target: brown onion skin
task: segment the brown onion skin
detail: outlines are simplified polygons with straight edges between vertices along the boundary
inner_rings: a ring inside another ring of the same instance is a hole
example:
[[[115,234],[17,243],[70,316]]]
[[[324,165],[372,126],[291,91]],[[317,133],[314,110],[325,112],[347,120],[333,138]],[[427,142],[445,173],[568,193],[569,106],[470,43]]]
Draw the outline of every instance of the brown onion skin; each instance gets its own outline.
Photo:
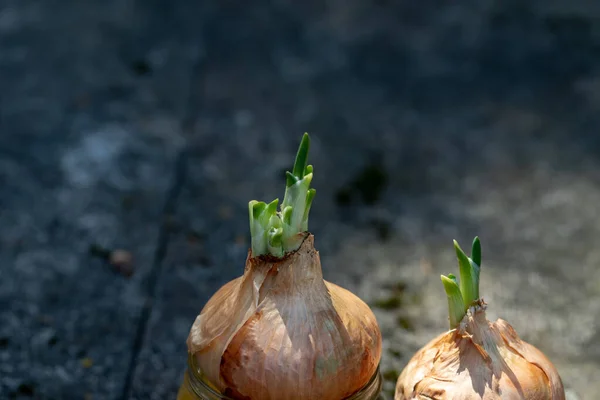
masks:
[[[381,356],[382,338],[374,315],[366,304],[351,292],[323,279],[319,255],[314,248],[314,237],[309,235],[298,250],[280,259],[268,256],[252,257],[249,251],[244,275],[224,285],[207,303],[193,326],[188,339],[188,348],[203,371],[220,390],[237,399],[286,400],[338,400],[348,397],[366,385],[376,372]]]
[[[460,327],[440,335],[418,351],[409,362],[397,380],[395,396],[395,400],[421,399],[426,400],[491,400],[510,399],[533,400],[565,400],[565,393],[561,379],[555,367],[540,350],[520,339],[513,327],[501,318],[492,323],[487,320],[483,309],[479,309],[472,314],[467,314]]]

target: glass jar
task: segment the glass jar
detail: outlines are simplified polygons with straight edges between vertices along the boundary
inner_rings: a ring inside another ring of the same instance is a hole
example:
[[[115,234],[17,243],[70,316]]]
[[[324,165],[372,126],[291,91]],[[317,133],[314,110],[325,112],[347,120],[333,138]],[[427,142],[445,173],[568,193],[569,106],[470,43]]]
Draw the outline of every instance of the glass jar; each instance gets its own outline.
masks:
[[[188,356],[188,367],[185,373],[183,382],[180,388],[177,396],[177,400],[235,400],[222,394],[205,380],[196,365],[194,357]],[[379,367],[378,367],[375,373],[368,383],[360,390],[344,400],[376,400],[381,392],[382,388],[382,378]]]

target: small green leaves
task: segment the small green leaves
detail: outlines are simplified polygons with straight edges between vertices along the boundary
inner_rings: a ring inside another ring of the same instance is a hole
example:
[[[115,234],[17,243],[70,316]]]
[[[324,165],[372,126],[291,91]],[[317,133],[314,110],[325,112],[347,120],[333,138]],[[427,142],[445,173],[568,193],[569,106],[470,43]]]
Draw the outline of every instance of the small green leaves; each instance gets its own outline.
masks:
[[[471,259],[467,256],[461,248],[456,240],[454,240],[454,245],[459,265],[460,279],[460,284],[459,284],[463,298],[464,304],[469,305],[480,297],[479,296],[478,279],[475,279],[476,273],[474,270],[474,266]]]
[[[302,231],[307,231],[308,229],[308,214],[309,214],[313,199],[316,193],[316,189],[313,188],[308,190],[306,198],[306,206],[302,220]]]
[[[448,299],[450,323],[451,328],[456,328],[466,313],[467,309],[475,303],[479,298],[479,285],[481,254],[481,246],[478,237],[473,240],[472,251],[472,259],[468,257],[461,248],[456,240],[453,240],[459,266],[460,280],[459,282],[454,275],[442,276],[442,280]],[[460,296],[460,301],[456,297]]]
[[[288,206],[284,208],[282,212],[282,216],[283,224],[286,225],[290,225],[292,220],[292,216],[293,208],[292,206]]]
[[[290,172],[288,171],[286,171],[286,187],[289,187],[293,185],[299,181],[299,178],[298,178]]]
[[[250,226],[252,241],[252,248],[261,254],[267,250],[270,241],[268,235],[272,228],[277,228],[281,225],[277,219],[273,220],[275,216],[279,200],[277,198],[268,204],[254,200],[249,202]]]
[[[471,257],[474,263],[481,267],[481,246],[480,241],[478,237],[475,237],[473,241]]]
[[[293,169],[293,175],[299,180],[309,173],[306,172],[307,167],[307,163],[308,153],[310,146],[310,139],[307,132],[305,133],[300,144],[296,157]],[[311,173],[312,171],[312,167],[310,167]]]
[[[280,206],[281,210],[277,212],[278,199],[268,204],[253,200],[249,204],[253,257],[267,253],[280,257],[286,252],[296,250],[302,242],[302,233],[308,231],[308,216],[316,191],[309,188],[313,175],[313,165],[307,165],[308,152],[310,147],[310,136],[305,132],[298,150],[292,172],[286,172],[286,189],[283,201]]]
[[[283,228],[279,227],[279,228],[272,227],[268,234],[268,250],[271,254],[279,257],[283,255]]]
[[[261,214],[263,213],[267,206],[268,205],[264,202],[259,202],[255,200],[254,200],[250,202],[251,214],[254,219],[258,219]]]
[[[451,274],[448,276],[441,275],[442,282],[447,295],[449,315],[450,324],[450,328],[453,329],[458,326],[465,314],[465,306],[459,286],[456,281],[456,278]]]
[[[278,198],[277,198],[272,201],[272,202],[268,204],[267,208],[267,212],[269,215],[273,215],[276,212],[279,200]]]

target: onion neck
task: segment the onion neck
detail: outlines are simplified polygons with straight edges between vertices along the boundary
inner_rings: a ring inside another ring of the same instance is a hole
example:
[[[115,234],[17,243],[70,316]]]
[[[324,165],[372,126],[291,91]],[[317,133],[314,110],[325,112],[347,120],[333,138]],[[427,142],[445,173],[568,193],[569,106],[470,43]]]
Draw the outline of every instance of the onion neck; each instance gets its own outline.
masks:
[[[479,300],[469,308],[456,328],[457,332],[462,335],[468,334],[478,345],[482,342],[481,338],[483,335],[479,333],[485,330],[489,330],[489,321],[487,320],[486,313],[487,304],[483,300]]]
[[[499,346],[503,346],[504,342],[502,335],[497,326],[489,322],[486,317],[486,305],[483,300],[479,300],[468,309],[466,313],[455,332],[463,339],[471,342],[480,355],[488,364],[492,370],[494,375],[498,374],[506,367],[506,361],[504,360]]]
[[[481,257],[481,248],[479,238],[476,237],[473,242],[471,258],[467,256],[455,240],[454,245],[459,265],[460,281],[452,273],[447,276],[442,275],[441,278],[447,296],[449,315],[450,329],[456,329],[466,315],[468,310],[480,301],[479,292],[479,284]]]
[[[286,191],[279,210],[277,210],[279,199],[275,199],[270,204],[253,200],[249,202],[249,209],[252,255],[255,257],[263,255],[269,255],[281,258],[287,253],[297,250],[306,238],[308,229],[308,217],[311,205],[316,192],[310,185],[313,175],[313,165],[307,165],[307,158],[310,145],[310,137],[305,133],[299,146],[292,172],[286,172]]]
[[[274,287],[285,288],[286,291],[295,290],[300,290],[304,291],[303,286],[308,285],[313,290],[318,290],[319,287],[325,290],[320,259],[319,254],[314,245],[314,235],[307,233],[303,238],[298,249],[285,254],[281,257],[276,257],[272,255],[268,254],[257,256],[249,255],[247,262],[247,269],[244,275],[253,276],[265,276],[259,281],[254,280],[253,286],[258,289],[257,295],[256,304],[260,304],[267,295]]]

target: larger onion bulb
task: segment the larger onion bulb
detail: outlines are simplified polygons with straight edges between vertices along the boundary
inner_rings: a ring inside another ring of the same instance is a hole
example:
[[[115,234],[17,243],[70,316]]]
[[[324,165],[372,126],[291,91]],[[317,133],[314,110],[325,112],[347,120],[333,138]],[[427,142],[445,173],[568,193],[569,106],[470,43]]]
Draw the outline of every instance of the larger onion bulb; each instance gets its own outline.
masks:
[[[467,257],[455,241],[455,246],[460,268],[460,285],[452,274],[441,277],[447,295],[451,330],[438,336],[418,351],[409,362],[397,380],[395,400],[416,399],[441,400],[489,400],[510,399],[533,400],[565,400],[565,393],[561,379],[555,367],[540,350],[520,339],[513,327],[500,318],[495,322],[488,321],[485,314],[486,304],[479,297],[479,275],[481,260],[480,240],[474,238],[472,258]]]
[[[280,212],[276,212],[277,200],[269,204],[250,201],[250,221],[253,246],[249,251],[243,276],[231,281],[218,290],[207,303],[192,326],[187,342],[188,348],[204,378],[223,394],[236,399],[269,400],[341,400],[354,394],[366,385],[377,372],[381,354],[381,335],[374,315],[368,306],[351,292],[323,279],[319,255],[314,246],[314,237],[307,232],[307,217],[314,190],[308,188],[312,175],[312,166],[305,165],[309,142],[305,134],[299,149],[293,173],[288,173],[286,194]]]

